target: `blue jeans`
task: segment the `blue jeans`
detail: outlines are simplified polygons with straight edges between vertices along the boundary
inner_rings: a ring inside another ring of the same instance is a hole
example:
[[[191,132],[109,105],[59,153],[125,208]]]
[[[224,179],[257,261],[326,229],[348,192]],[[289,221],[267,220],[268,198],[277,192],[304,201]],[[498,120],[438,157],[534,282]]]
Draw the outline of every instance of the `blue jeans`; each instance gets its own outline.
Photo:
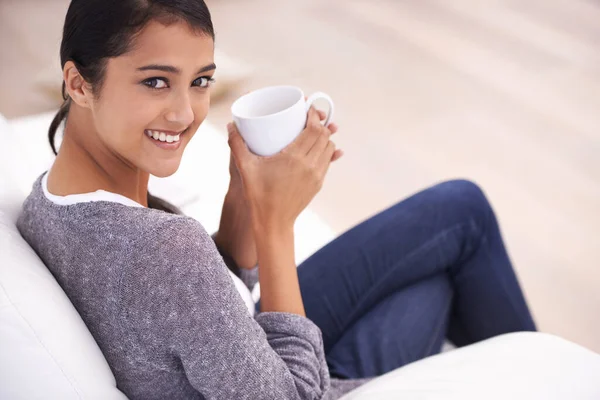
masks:
[[[393,206],[346,232],[317,252],[298,267],[299,280],[307,317],[322,329],[326,356],[332,376],[340,378],[359,378],[376,376],[439,352],[445,337],[459,347],[509,332],[535,330],[535,326],[505,248],[495,216],[489,203],[480,188],[469,181],[455,180],[433,186]]]

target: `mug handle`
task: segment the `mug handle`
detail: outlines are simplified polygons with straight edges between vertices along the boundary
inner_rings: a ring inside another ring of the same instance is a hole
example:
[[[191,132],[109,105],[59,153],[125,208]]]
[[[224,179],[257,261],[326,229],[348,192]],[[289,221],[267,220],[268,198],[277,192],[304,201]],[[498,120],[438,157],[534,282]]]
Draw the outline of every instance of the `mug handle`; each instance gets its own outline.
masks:
[[[325,121],[323,126],[328,126],[333,117],[334,111],[334,105],[333,101],[330,96],[322,92],[314,92],[306,101],[306,113],[314,102],[319,99],[323,99],[327,101],[329,105],[329,110]]]

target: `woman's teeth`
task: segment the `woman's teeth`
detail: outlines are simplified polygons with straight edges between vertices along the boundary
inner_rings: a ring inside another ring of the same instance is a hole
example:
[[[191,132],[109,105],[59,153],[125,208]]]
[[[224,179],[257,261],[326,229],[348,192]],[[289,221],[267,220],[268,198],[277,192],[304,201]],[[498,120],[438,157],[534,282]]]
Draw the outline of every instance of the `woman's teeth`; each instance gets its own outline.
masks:
[[[166,134],[163,132],[158,131],[146,130],[146,135],[156,140],[169,143],[178,142],[180,139],[180,134],[176,135],[175,136]]]

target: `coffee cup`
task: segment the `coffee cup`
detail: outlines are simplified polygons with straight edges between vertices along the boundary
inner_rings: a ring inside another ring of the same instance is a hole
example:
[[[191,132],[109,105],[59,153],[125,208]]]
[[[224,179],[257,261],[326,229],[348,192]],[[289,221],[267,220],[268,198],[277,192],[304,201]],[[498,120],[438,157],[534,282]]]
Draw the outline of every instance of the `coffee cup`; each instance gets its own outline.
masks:
[[[233,104],[231,108],[233,119],[242,137],[250,150],[254,153],[261,156],[270,156],[279,152],[293,142],[306,126],[308,110],[317,99],[324,99],[330,105],[324,125],[328,125],[333,117],[334,107],[333,101],[327,94],[320,92],[314,93],[305,100],[305,95],[300,88],[292,86],[272,86],[256,90],[240,97]]]

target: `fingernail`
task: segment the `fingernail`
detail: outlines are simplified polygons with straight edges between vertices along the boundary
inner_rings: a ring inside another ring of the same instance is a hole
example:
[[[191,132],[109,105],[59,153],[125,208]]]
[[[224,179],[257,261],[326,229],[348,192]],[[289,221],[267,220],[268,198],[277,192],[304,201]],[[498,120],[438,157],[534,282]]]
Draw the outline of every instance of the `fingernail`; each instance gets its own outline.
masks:
[[[227,126],[227,130],[229,134],[232,134],[233,132],[233,125],[232,123],[228,123]]]

